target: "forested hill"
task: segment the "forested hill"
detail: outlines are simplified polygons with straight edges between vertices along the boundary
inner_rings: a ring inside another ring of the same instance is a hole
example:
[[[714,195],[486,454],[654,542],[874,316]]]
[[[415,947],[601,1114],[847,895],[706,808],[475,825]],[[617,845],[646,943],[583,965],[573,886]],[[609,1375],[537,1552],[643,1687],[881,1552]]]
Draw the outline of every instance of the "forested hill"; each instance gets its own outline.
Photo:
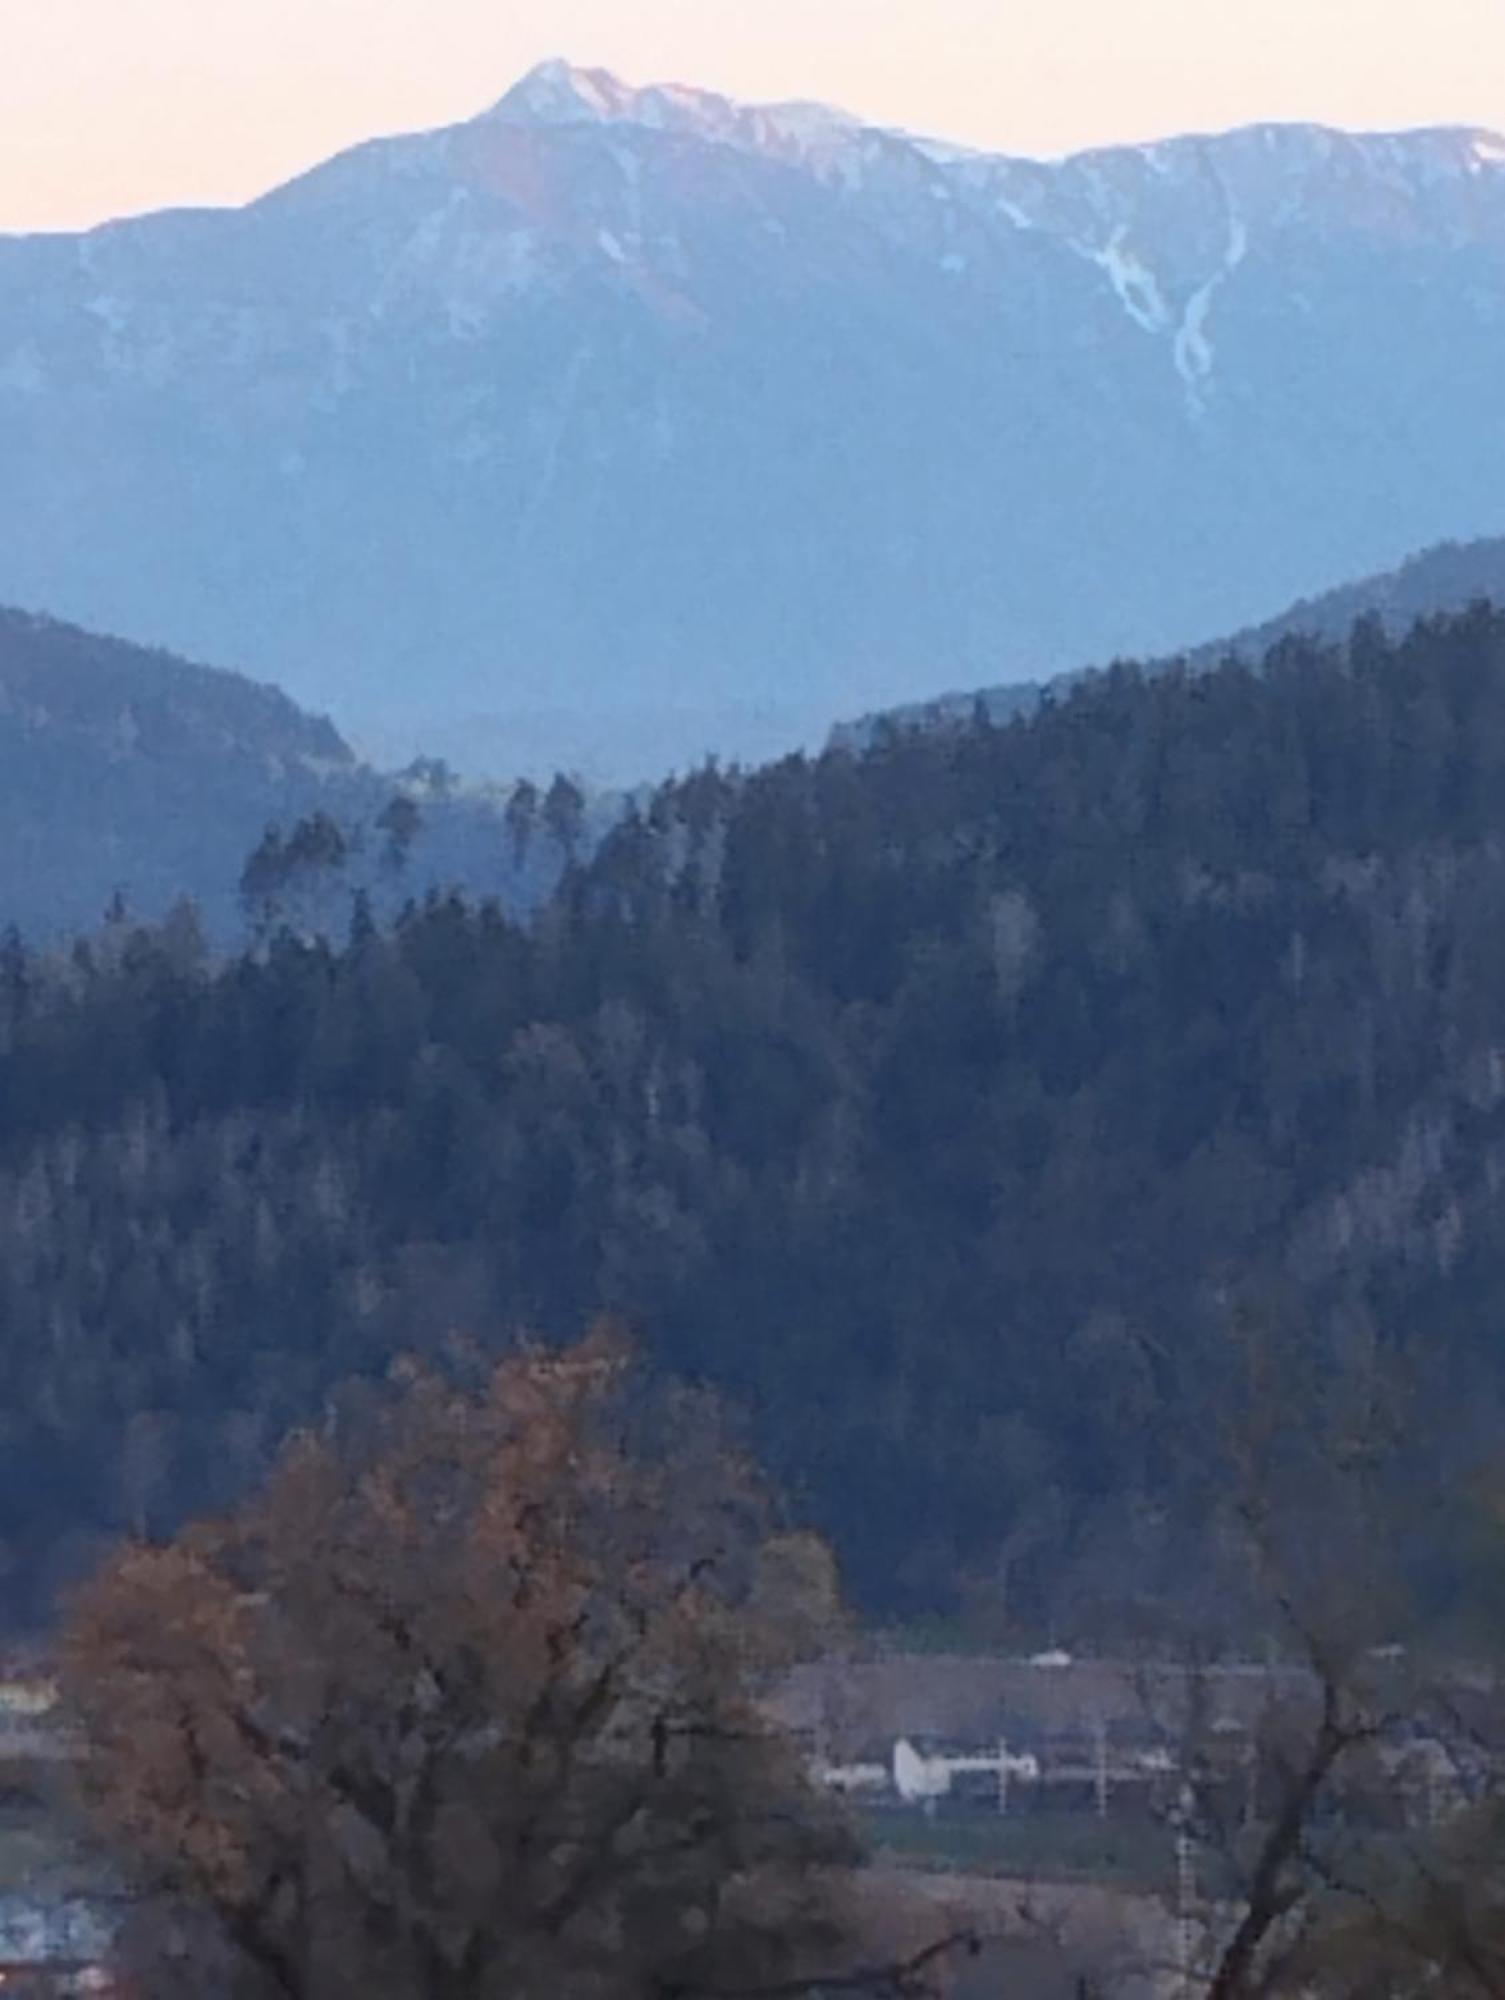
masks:
[[[270,818],[295,817],[354,787],[357,761],[331,724],[303,712],[276,688],[15,610],[0,610],[0,925],[14,922],[33,935],[52,935],[95,923],[117,889],[144,911],[160,914],[185,891],[202,898],[214,919],[232,906],[239,866]]]
[[[461,879],[527,902],[559,872],[542,838],[524,867],[501,800],[455,792],[431,763],[397,780],[362,764],[329,721],[303,711],[275,687],[45,618],[0,608],[0,927],[15,925],[32,939],[49,941],[94,924],[117,896],[142,915],[159,918],[183,895],[192,895],[211,934],[227,939],[243,931],[239,883],[244,863],[271,823],[289,829],[317,815],[338,830],[336,863],[318,884],[283,882],[315,916],[334,910],[342,927],[354,886],[390,908],[436,881]],[[382,821],[399,789],[407,800],[396,850]]]
[[[1462,542],[1445,542],[1421,551],[1396,567],[1295,603],[1278,617],[1250,629],[1217,646],[1198,649],[1195,658],[1206,663],[1232,651],[1243,657],[1258,657],[1285,638],[1301,635],[1340,641],[1360,619],[1375,619],[1394,636],[1421,617],[1460,612],[1476,601],[1505,605],[1505,535]]]
[[[347,768],[355,762],[349,748],[329,720],[305,713],[278,689],[230,671],[191,664],[168,653],[89,633],[67,623],[0,607],[0,701],[5,715],[38,729],[67,728],[114,749],[139,749],[158,755],[231,749],[259,757],[269,769],[298,762],[328,768]]]
[[[1191,648],[1183,657],[1188,665],[1205,670],[1232,658],[1257,662],[1281,642],[1295,638],[1343,644],[1360,621],[1373,620],[1392,636],[1399,636],[1420,618],[1461,613],[1477,602],[1505,605],[1505,536],[1436,544],[1393,568],[1298,601],[1276,616],[1221,639]],[[1021,681],[974,690],[952,692],[861,717],[838,726],[830,738],[836,747],[867,748],[885,725],[903,729],[952,726],[971,717],[979,705],[996,722],[1006,721],[1037,706],[1045,683]],[[1074,671],[1049,682],[1058,695],[1083,675]]]
[[[1125,1585],[1152,1592],[1196,1558],[1201,1445],[1213,1430],[1231,1309],[1277,1297],[1318,1347],[1379,1336],[1416,1364],[1415,1434],[1443,1421],[1454,1453],[1498,1432],[1505,1372],[1496,1331],[1505,1273],[1505,617],[1481,611],[1337,651],[1292,643],[1263,669],[1096,677],[1034,716],[731,777],[708,771],[661,791],[527,929],[491,909],[437,901],[337,952],[281,937],[226,965],[207,965],[184,929],[110,937],[62,965],[10,949],[0,964],[0,1486],[14,1613],[35,1607],[102,1535],[156,1529],[244,1483],[289,1421],[324,1409],[329,1385],[460,1328],[492,1340],[523,1324],[563,1336],[603,1305],[630,1314],[665,1361],[710,1376],[743,1400],[777,1469],[838,1540],[868,1604],[910,1608],[1004,1579],[1018,1618],[1052,1616],[1062,1637],[1104,1622]]]

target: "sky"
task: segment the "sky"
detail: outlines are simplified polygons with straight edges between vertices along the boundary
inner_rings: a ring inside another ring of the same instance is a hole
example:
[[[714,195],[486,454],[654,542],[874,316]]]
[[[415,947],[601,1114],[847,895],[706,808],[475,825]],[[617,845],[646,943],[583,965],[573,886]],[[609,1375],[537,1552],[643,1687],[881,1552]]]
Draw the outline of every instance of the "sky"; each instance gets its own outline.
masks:
[[[449,123],[481,110],[535,63],[553,55],[613,70],[630,82],[683,81],[750,98],[818,97],[868,118],[1002,151],[1041,154],[1275,117],[1381,129],[1450,121],[1505,129],[1505,0],[4,0],[0,101],[0,229],[72,228],[166,204],[243,201],[349,144],[378,133]]]

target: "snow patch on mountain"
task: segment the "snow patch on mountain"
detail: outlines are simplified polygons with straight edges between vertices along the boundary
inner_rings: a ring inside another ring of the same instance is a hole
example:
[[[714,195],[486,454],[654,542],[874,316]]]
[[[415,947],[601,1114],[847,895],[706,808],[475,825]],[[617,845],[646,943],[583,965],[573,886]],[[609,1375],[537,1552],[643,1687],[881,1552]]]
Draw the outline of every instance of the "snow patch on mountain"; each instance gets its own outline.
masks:
[[[550,125],[621,125],[692,137],[774,155],[803,158],[863,132],[861,121],[831,106],[800,100],[751,105],[684,85],[659,83],[634,88],[603,69],[581,69],[557,58],[536,67],[484,116],[498,123]]]
[[[1164,331],[1170,323],[1169,311],[1156,277],[1127,245],[1129,223],[1120,223],[1104,247],[1074,241],[1073,247],[1105,273],[1117,297],[1132,320],[1146,332],[1157,334]]]
[[[1173,350],[1176,370],[1187,387],[1188,406],[1194,416],[1200,416],[1205,408],[1204,386],[1213,369],[1213,348],[1208,332],[1208,322],[1217,293],[1246,259],[1249,239],[1246,225],[1236,213],[1230,213],[1228,242],[1222,265],[1191,293],[1175,336]]]
[[[643,94],[633,91],[604,69],[583,69],[557,58],[538,64],[497,103],[493,115],[499,118],[543,124],[599,123],[631,118],[632,108]]]

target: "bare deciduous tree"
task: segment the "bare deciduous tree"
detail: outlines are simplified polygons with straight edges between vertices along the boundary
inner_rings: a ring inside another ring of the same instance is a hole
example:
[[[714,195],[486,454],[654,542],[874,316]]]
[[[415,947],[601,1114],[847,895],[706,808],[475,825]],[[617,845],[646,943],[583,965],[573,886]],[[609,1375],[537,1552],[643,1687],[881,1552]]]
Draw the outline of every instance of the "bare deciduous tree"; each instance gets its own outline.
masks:
[[[831,1568],[811,1541],[775,1537],[758,1483],[694,1394],[646,1395],[626,1348],[604,1333],[561,1355],[526,1352],[502,1362],[478,1390],[413,1369],[367,1439],[301,1437],[286,1450],[265,1492],[228,1519],[190,1529],[168,1547],[127,1547],[76,1600],[66,1643],[66,1682],[90,1746],[85,1782],[94,1813],[174,1920],[155,1935],[177,1935],[199,1993],[211,1990],[211,1960],[232,1995],[459,2000],[796,1994],[812,1984],[914,1991],[944,1954],[929,1944],[909,1965],[864,1966],[847,1897],[851,1834],[758,1699],[791,1642],[813,1643],[833,1612]]]
[[[1245,1324],[1239,1421],[1231,1430],[1230,1517],[1247,1565],[1251,1607],[1283,1664],[1247,1737],[1248,1772],[1240,1787],[1207,1732],[1187,1763],[1199,1831],[1218,1878],[1209,1954],[1196,1985],[1211,2000],[1263,2000],[1280,1993],[1387,1997],[1412,1994],[1446,1976],[1446,1989],[1498,1994],[1477,1975],[1488,1954],[1464,1915],[1481,1904],[1461,1863],[1460,1829],[1479,1817],[1451,1811],[1464,1794],[1456,1759],[1465,1754],[1458,1670],[1428,1657],[1413,1595],[1409,1550],[1443,1483],[1425,1484],[1403,1466],[1408,1406],[1396,1373],[1360,1324],[1323,1345],[1279,1340],[1268,1327]],[[1448,1763],[1447,1813],[1436,1808],[1438,1762]]]

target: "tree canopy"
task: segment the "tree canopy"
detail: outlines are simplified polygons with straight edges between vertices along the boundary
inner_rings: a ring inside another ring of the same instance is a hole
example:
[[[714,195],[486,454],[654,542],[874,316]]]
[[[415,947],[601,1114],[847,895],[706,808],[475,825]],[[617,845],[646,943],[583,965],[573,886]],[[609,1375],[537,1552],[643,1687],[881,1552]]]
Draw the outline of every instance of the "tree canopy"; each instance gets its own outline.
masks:
[[[0,1513],[13,1617],[41,1616],[56,1587],[126,1526],[156,1534],[247,1489],[334,1384],[466,1331],[498,1354],[523,1326],[566,1340],[604,1309],[639,1327],[656,1366],[715,1383],[747,1416],[761,1456],[837,1545],[864,1605],[891,1614],[990,1602],[1019,1633],[1099,1629],[1198,1570],[1214,1478],[1207,1413],[1234,1391],[1225,1329],[1240,1300],[1272,1301],[1322,1342],[1379,1337],[1410,1373],[1413,1450],[1481,1454],[1497,1431],[1505,1379],[1491,1330],[1505,1276],[1497,1201],[1505,1157],[1505,617],[1482,609],[1390,639],[1362,627],[1344,648],[1287,642],[1258,669],[1103,673],[1003,727],[985,715],[751,773],[698,770],[648,796],[526,923],[463,896],[433,896],[340,942],[274,925],[249,951],[212,959],[187,925],[110,927],[68,955],[0,951]],[[564,851],[576,810],[563,788],[520,812],[511,838]]]
[[[87,1740],[86,1793],[141,1890],[152,1993],[211,1991],[216,1964],[225,1994],[447,2000],[786,1993],[857,1962],[843,1885],[855,1850],[846,1827],[759,1703],[771,1669],[834,1628],[829,1572],[801,1537],[780,1536],[759,1483],[701,1395],[645,1387],[623,1342],[603,1332],[562,1353],[519,1352],[467,1383],[412,1366],[390,1398],[354,1390],[336,1420],[287,1444],[263,1492],[169,1544],[125,1546],[76,1600],[67,1634],[67,1686]]]

